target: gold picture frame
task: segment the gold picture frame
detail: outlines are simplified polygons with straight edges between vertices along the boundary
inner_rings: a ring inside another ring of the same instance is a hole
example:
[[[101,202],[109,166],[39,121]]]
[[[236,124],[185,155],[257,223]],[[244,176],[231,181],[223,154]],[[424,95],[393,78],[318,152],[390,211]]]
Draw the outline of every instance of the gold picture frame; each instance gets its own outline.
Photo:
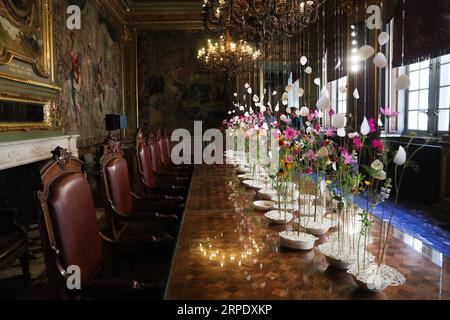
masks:
[[[11,37],[4,42],[10,45],[0,44],[0,65],[9,65],[15,59],[31,66],[32,69],[37,77],[29,80],[38,80],[40,78],[46,82],[54,82],[52,59],[53,57],[52,29],[51,0],[36,0],[29,2],[30,8],[22,9],[18,14],[14,14],[14,3],[9,0],[0,0],[0,24],[4,37]],[[24,78],[24,74],[19,74],[12,72],[6,73],[4,70],[0,76],[4,78],[3,73],[11,77]],[[38,43],[42,40],[42,45],[39,49],[34,48],[32,44]],[[39,50],[39,54],[31,49]],[[25,41],[27,40],[32,42],[31,44]],[[22,13],[27,10],[30,12]],[[24,22],[19,19],[27,20]],[[34,37],[35,43],[33,42]]]

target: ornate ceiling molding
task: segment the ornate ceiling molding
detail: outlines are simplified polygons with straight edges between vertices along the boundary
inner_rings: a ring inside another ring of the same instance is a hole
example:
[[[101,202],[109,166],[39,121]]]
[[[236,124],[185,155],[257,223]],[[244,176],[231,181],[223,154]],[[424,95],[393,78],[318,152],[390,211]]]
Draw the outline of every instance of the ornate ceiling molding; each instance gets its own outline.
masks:
[[[110,8],[121,16],[126,25],[140,29],[199,29],[203,28],[201,20],[202,0],[190,1],[153,1],[131,0],[105,0]]]

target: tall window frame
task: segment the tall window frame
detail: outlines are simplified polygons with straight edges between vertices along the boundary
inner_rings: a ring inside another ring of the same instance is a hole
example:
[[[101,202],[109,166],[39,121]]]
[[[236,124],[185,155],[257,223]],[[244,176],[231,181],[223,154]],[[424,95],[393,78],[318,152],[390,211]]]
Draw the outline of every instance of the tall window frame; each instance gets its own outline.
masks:
[[[331,82],[331,99],[332,105],[336,108],[335,112],[338,113],[347,114],[348,110],[348,90],[344,93],[340,93],[339,89],[342,85],[348,88],[347,85],[348,78],[349,77],[345,76],[343,77],[335,80]]]
[[[405,114],[404,121],[405,134],[415,132],[421,134],[430,134],[434,136],[440,136],[449,132],[450,128],[450,55],[445,55],[440,57],[420,62],[406,66],[405,70],[411,81],[411,85],[409,89],[405,90],[404,103],[403,109]]]

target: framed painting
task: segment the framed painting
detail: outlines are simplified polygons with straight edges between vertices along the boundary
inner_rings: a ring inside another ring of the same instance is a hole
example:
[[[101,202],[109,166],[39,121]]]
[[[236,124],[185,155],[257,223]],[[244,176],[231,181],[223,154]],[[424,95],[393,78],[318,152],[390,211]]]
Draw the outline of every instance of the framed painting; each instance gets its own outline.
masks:
[[[51,0],[0,0],[0,77],[8,78],[16,77],[20,79],[24,79],[37,82],[41,81],[49,83],[53,81],[52,68],[52,39],[51,32],[52,28],[51,13]]]

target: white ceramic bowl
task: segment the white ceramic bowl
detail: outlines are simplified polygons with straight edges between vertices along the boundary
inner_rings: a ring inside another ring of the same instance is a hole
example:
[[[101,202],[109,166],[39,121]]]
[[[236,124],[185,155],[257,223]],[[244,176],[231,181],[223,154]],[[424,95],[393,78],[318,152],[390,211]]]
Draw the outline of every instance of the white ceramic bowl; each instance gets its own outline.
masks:
[[[278,224],[286,224],[290,222],[293,218],[293,216],[292,214],[288,212],[287,213],[280,211],[276,210],[272,210],[268,212],[266,212],[265,217],[269,219],[272,222]]]
[[[325,221],[324,219],[323,223],[320,219],[318,221],[314,221],[312,217],[302,217],[300,218],[300,222],[299,224],[299,219],[294,219],[294,228],[298,229],[299,225],[302,229],[306,230],[307,233],[317,236],[319,236],[323,235],[327,233],[331,227],[330,223]]]
[[[238,175],[238,178],[242,181],[246,180],[250,180],[252,178],[250,174],[246,173],[244,174],[242,174]]]
[[[268,188],[264,188],[264,189],[259,190],[259,192],[258,192],[261,197],[262,198],[266,200],[272,200],[272,199],[275,194],[275,196],[277,195],[277,191],[273,189]]]
[[[259,201],[254,201],[253,204],[255,209],[261,211],[268,211],[273,209],[275,204],[274,202],[265,200],[257,200]]]
[[[312,235],[301,232],[293,231],[283,231],[279,233],[280,239],[280,244],[286,247],[298,250],[311,250],[314,246],[315,242],[318,238]]]

